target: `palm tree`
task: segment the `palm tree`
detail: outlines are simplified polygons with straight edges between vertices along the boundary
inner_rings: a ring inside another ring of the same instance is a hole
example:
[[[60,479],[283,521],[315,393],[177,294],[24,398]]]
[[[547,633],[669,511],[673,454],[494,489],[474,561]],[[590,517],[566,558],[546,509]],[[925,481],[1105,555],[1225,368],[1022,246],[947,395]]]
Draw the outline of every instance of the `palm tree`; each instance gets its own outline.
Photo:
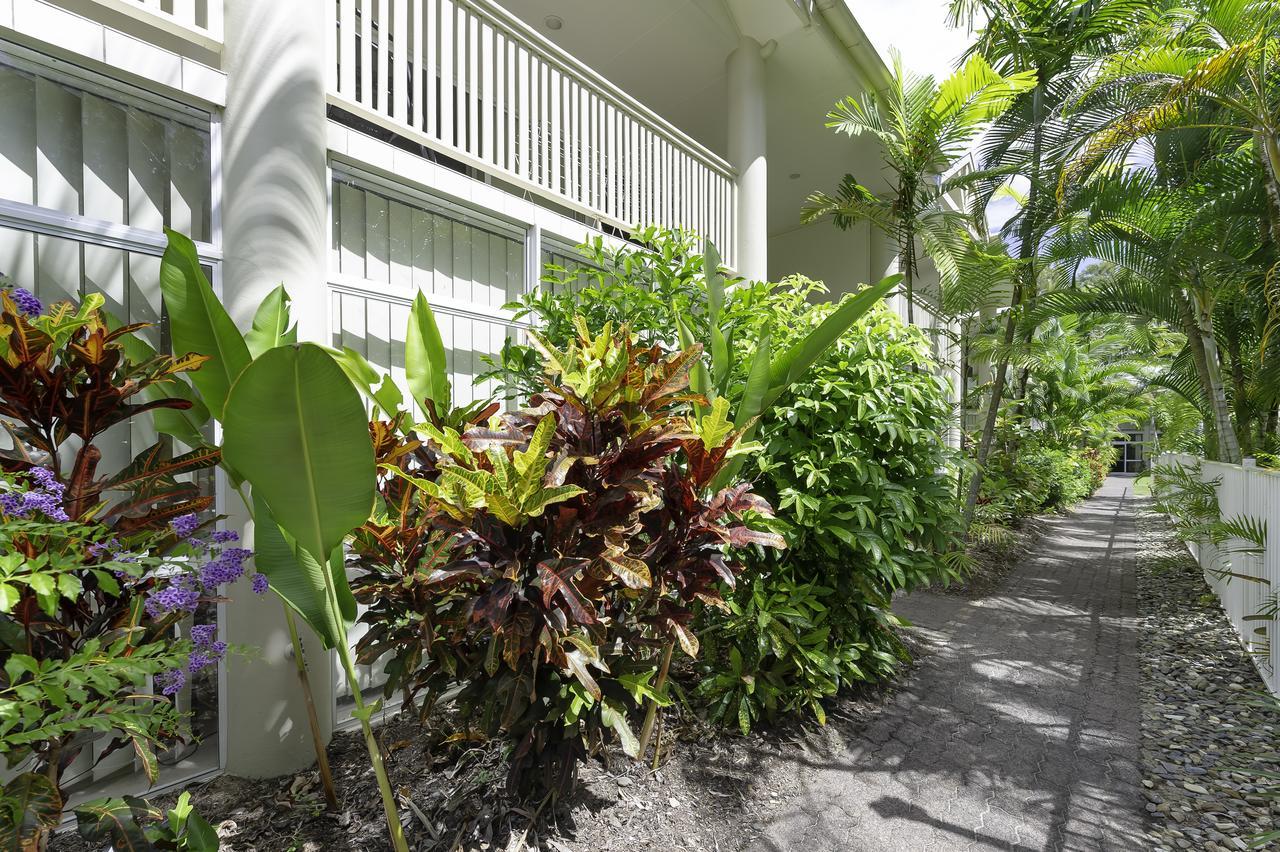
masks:
[[[1016,95],[1034,86],[1034,72],[1017,72],[1006,77],[996,73],[982,56],[975,55],[941,85],[931,76],[915,75],[904,68],[900,55],[893,53],[893,75],[886,91],[843,99],[829,112],[827,126],[850,137],[871,136],[879,141],[883,166],[891,176],[891,190],[879,195],[848,173],[833,193],[814,191],[801,215],[806,224],[830,215],[841,230],[865,220],[896,241],[900,272],[904,277],[908,322],[914,323],[914,284],[918,268],[916,240],[920,240],[946,275],[952,262],[948,247],[963,217],[945,205],[943,198],[955,185],[942,175],[964,154],[978,132],[1008,106]]]
[[[1201,128],[1218,134],[1220,145],[1231,145],[1234,138],[1252,141],[1253,155],[1265,176],[1265,187],[1269,200],[1267,215],[1272,241],[1280,246],[1280,0],[1200,0],[1187,8],[1179,6],[1168,9],[1157,21],[1153,34],[1140,49],[1108,58],[1087,95],[1100,95],[1114,114],[1107,126],[1084,146],[1064,175],[1064,183],[1077,178],[1103,159],[1121,157],[1134,142],[1174,128]]]
[[[1017,245],[1018,274],[1013,283],[998,362],[991,385],[984,423],[963,510],[963,526],[967,531],[973,518],[1007,380],[1009,358],[1017,333],[1024,297],[1034,296],[1042,266],[1042,243],[1055,229],[1058,219],[1053,192],[1077,130],[1063,113],[1063,106],[1074,96],[1081,73],[1140,29],[1151,13],[1148,0],[953,0],[951,10],[953,24],[982,22],[970,54],[984,56],[1000,75],[1034,72],[1036,86],[1018,96],[987,133],[981,146],[980,169],[966,177],[976,209],[983,210],[994,194],[1016,177],[1027,183],[1026,201],[1005,227],[1005,237]]]
[[[1074,251],[1107,261],[1128,274],[1112,276],[1101,286],[1046,294],[1034,313],[1038,319],[1070,313],[1116,314],[1161,321],[1186,333],[1187,357],[1174,360],[1169,386],[1184,390],[1188,385],[1175,374],[1190,367],[1200,388],[1197,400],[1206,411],[1217,459],[1238,464],[1242,454],[1238,431],[1249,432],[1241,333],[1227,336],[1228,352],[1221,352],[1219,328],[1230,315],[1225,309],[1249,298],[1252,280],[1264,277],[1250,257],[1260,257],[1264,199],[1256,177],[1258,172],[1248,154],[1202,158],[1188,169],[1162,156],[1151,167],[1098,177],[1073,192],[1065,202],[1083,218],[1074,224]],[[1236,413],[1247,415],[1234,421],[1223,366],[1234,368]]]

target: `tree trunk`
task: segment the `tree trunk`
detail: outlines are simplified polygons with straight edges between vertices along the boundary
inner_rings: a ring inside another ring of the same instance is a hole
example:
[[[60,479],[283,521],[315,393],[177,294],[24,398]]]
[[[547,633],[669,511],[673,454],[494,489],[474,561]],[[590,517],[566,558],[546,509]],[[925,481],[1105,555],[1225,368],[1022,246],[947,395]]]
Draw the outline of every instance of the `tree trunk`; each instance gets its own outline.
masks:
[[[1243,362],[1241,356],[1239,335],[1232,334],[1227,339],[1227,351],[1233,388],[1233,399],[1237,432],[1241,445],[1241,456],[1252,455],[1252,419],[1249,412]]]
[[[994,433],[1007,375],[1012,345],[1016,335],[1017,309],[1022,300],[1023,280],[1018,278],[1014,283],[1009,313],[1006,319],[1004,342],[992,386],[983,429],[978,446],[974,469],[963,509],[961,535],[967,537],[974,516]],[[1029,289],[1034,286],[1036,275],[1033,261],[1038,247],[1034,238],[1043,149],[1042,102],[1045,79],[1040,75],[1040,81],[1032,93],[1032,146],[1029,191],[1021,225],[1019,255],[1024,267],[1017,272],[1027,280]]]
[[[1264,172],[1266,176],[1264,180],[1267,196],[1268,218],[1272,243],[1280,249],[1280,142],[1276,134],[1263,128],[1258,128],[1255,132],[1255,150],[1259,150],[1265,166]]]
[[[1016,330],[1016,307],[1020,299],[1019,287],[1015,287],[1015,293],[1007,319],[1003,339],[1004,343],[998,362],[989,397],[989,402],[975,460],[975,469],[970,480],[963,511],[962,524],[963,533],[966,537],[973,520],[987,462],[993,441],[995,428],[1008,370],[1009,361]]]
[[[907,322],[910,326],[915,324],[914,313],[914,290],[915,256],[914,234],[910,228],[905,228],[899,258],[899,271],[903,275],[907,306]]]
[[[1242,458],[1238,440],[1227,402],[1221,369],[1221,364],[1212,323],[1212,301],[1207,302],[1200,294],[1192,294],[1197,336],[1203,348],[1204,365],[1220,460],[1227,463],[1239,464]]]

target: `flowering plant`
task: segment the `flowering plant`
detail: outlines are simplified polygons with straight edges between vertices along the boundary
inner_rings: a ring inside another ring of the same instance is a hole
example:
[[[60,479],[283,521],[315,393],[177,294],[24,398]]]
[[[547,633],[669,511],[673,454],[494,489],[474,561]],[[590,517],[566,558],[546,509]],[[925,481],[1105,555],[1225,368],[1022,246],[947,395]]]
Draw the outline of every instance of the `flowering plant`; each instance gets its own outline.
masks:
[[[61,777],[71,762],[93,742],[109,739],[98,760],[121,747],[131,747],[150,780],[157,772],[156,745],[189,737],[184,718],[165,697],[181,692],[190,677],[216,663],[228,651],[212,624],[193,624],[180,639],[175,628],[195,615],[199,604],[216,600],[219,586],[240,578],[248,551],[235,546],[235,534],[224,530],[201,535],[202,523],[194,514],[177,517],[165,530],[139,531],[122,539],[105,524],[70,520],[62,504],[63,486],[48,469],[35,468],[27,473],[0,476],[0,699],[0,752],[11,769],[20,768],[42,780],[28,780],[60,807],[65,798]],[[4,810],[0,808],[0,837],[5,830]]]
[[[210,525],[197,517],[212,501],[191,475],[217,464],[219,451],[205,447],[177,455],[163,438],[119,471],[99,471],[103,454],[95,442],[110,429],[141,413],[185,412],[194,406],[181,375],[202,365],[204,357],[158,355],[132,334],[143,326],[115,327],[100,311],[101,297],[44,307],[29,292],[0,283],[0,414],[12,447],[0,452],[0,743],[0,753],[16,774],[0,793],[0,846],[42,848],[44,835],[58,822],[65,799],[64,775],[79,755],[92,764],[121,749],[131,749],[149,778],[156,779],[157,747],[190,737],[185,718],[167,697],[182,692],[193,675],[209,668],[228,651],[211,624],[199,624],[198,607],[217,599],[219,586],[240,577],[248,551],[236,547],[233,532],[200,532]]]

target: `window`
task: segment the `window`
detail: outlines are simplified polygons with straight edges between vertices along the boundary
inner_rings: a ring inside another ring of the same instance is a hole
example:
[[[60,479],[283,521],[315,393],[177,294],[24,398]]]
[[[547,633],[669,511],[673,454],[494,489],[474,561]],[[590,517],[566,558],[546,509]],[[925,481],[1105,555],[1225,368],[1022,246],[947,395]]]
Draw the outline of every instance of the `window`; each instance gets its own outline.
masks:
[[[217,281],[217,248],[209,243],[217,231],[211,179],[213,125],[210,116],[141,93],[123,94],[119,87],[29,64],[5,55],[0,64],[0,222],[0,272],[48,304],[98,293],[105,298],[105,309],[123,321],[151,323],[140,335],[161,352],[169,348],[158,277],[167,226],[184,232],[198,241],[209,277]],[[159,755],[164,785],[218,769],[219,709],[218,669],[209,667],[175,698],[180,708],[190,711],[195,741]],[[143,785],[130,748],[106,754],[107,738],[85,749],[66,774],[76,798],[135,792]],[[123,467],[139,452],[161,439],[145,415],[116,427],[100,439],[103,472]],[[216,606],[206,605],[176,630],[188,632],[193,624],[216,622]],[[212,470],[192,475],[206,492],[214,490]]]
[[[332,345],[357,350],[375,365],[390,370],[394,380],[407,390],[404,380],[404,337],[411,301],[421,291],[430,299],[450,361],[455,404],[462,405],[495,393],[491,381],[475,385],[475,378],[489,368],[482,360],[499,352],[508,337],[523,340],[523,327],[502,307],[525,291],[525,236],[509,226],[426,200],[411,202],[345,178],[333,183],[332,279],[330,317]]]

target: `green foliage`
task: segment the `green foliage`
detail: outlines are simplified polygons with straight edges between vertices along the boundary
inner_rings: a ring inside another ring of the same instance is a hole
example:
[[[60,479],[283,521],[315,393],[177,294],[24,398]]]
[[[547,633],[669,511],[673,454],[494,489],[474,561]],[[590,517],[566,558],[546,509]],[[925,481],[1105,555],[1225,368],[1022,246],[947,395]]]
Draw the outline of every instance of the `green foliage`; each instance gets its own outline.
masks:
[[[92,842],[109,843],[119,852],[217,852],[221,844],[215,829],[191,805],[189,793],[183,792],[174,807],[166,813],[161,812],[145,800],[134,796],[99,800],[88,803],[76,809],[77,827],[81,837]]]
[[[1223,516],[1218,499],[1218,489],[1223,481],[1221,476],[1206,479],[1199,463],[1187,465],[1176,462],[1152,467],[1152,492],[1157,508],[1171,519],[1175,535],[1183,541],[1200,545],[1212,545],[1213,571],[1223,578],[1236,578],[1252,582],[1264,582],[1255,576],[1233,570],[1232,559],[1235,555],[1257,555],[1266,552],[1268,519],[1245,515]]]
[[[77,307],[66,301],[49,307],[44,313],[33,317],[19,309],[8,291],[0,294],[0,413],[12,446],[0,451],[0,461],[6,471],[21,471],[45,465],[65,487],[65,510],[74,518],[98,516],[122,531],[164,527],[171,518],[206,508],[213,500],[194,483],[178,481],[177,475],[211,467],[218,461],[216,452],[173,458],[160,442],[140,453],[127,476],[99,474],[98,467],[103,452],[98,443],[109,429],[147,412],[188,410],[192,401],[166,393],[192,371],[198,371],[206,359],[194,354],[172,357],[130,347],[133,333],[147,327],[143,324],[112,328],[100,311],[101,296],[91,297]],[[110,492],[123,492],[124,496],[105,506],[101,504]]]
[[[17,775],[0,789],[0,848],[17,851],[39,848],[41,839],[56,828],[60,822],[63,805],[62,798],[56,786],[46,775],[30,772],[24,772]]]
[[[374,424],[375,446],[383,469],[382,496],[376,518],[356,535],[355,550],[367,574],[355,582],[369,628],[360,645],[361,660],[370,661],[391,652],[386,691],[424,697],[424,708],[458,683],[465,717],[487,735],[504,734],[515,742],[507,785],[519,793],[562,791],[576,772],[576,764],[611,731],[630,754],[640,746],[627,717],[642,699],[668,700],[653,680],[660,646],[677,645],[691,657],[700,651],[693,618],[696,605],[722,605],[719,584],[732,582],[739,568],[733,548],[782,546],[780,537],[751,527],[771,511],[744,483],[715,493],[708,488],[734,450],[740,431],[727,430],[723,403],[703,418],[689,418],[688,374],[699,350],[674,353],[642,343],[625,329],[591,334],[580,319],[576,338],[557,346],[548,343],[544,388],[526,408],[462,430],[421,423],[413,435],[399,434],[395,424]]]
[[[324,350],[312,344],[268,350],[239,376],[228,400],[224,428],[225,453],[230,464],[248,480],[293,549],[300,571],[278,571],[276,566],[261,566],[276,590],[332,648],[345,643],[346,624],[354,618],[354,605],[337,550],[346,536],[367,518],[373,504],[375,471],[365,409],[346,375]]]
[[[929,344],[921,332],[901,322],[888,307],[879,306],[857,323],[761,421],[759,436],[764,448],[747,467],[758,488],[776,505],[788,550],[752,561],[730,602],[732,613],[727,619],[708,612],[718,653],[697,693],[709,703],[712,716],[734,722],[744,731],[760,719],[773,719],[778,712],[808,708],[821,720],[826,717],[820,702],[851,682],[886,679],[906,656],[893,631],[899,623],[888,610],[893,593],[953,578],[955,567],[943,557],[955,539],[953,484],[947,474],[953,460],[943,440],[951,410],[941,380],[930,371]],[[828,308],[818,308],[808,320],[817,324]]]
[[[807,707],[821,713],[820,700],[850,681],[880,678],[893,670],[904,652],[892,632],[898,621],[886,610],[892,590],[951,577],[960,563],[943,561],[953,526],[946,470],[952,462],[943,445],[949,410],[923,335],[904,326],[877,300],[896,283],[892,279],[834,304],[814,304],[826,291],[823,285],[798,277],[779,283],[733,281],[732,286],[705,272],[719,264],[713,253],[701,258],[680,234],[650,233],[651,248],[628,247],[617,253],[586,246],[594,267],[572,273],[583,288],[563,285],[554,294],[525,299],[525,309],[538,320],[542,340],[564,346],[560,335],[573,328],[573,293],[591,292],[581,321],[594,330],[597,322],[633,322],[641,339],[668,339],[675,328],[686,347],[703,340],[712,357],[691,366],[691,389],[709,398],[692,420],[712,444],[727,429],[752,431],[761,444],[736,458],[780,510],[773,524],[796,553],[749,559],[749,580],[728,597],[731,613],[722,618],[709,609],[702,621],[712,647],[698,692],[713,716],[741,726],[778,711]],[[790,632],[756,633],[761,620]],[[537,387],[541,382],[527,376],[509,387]],[[851,582],[832,583],[827,577],[848,570]],[[526,360],[512,357],[508,377]]]

